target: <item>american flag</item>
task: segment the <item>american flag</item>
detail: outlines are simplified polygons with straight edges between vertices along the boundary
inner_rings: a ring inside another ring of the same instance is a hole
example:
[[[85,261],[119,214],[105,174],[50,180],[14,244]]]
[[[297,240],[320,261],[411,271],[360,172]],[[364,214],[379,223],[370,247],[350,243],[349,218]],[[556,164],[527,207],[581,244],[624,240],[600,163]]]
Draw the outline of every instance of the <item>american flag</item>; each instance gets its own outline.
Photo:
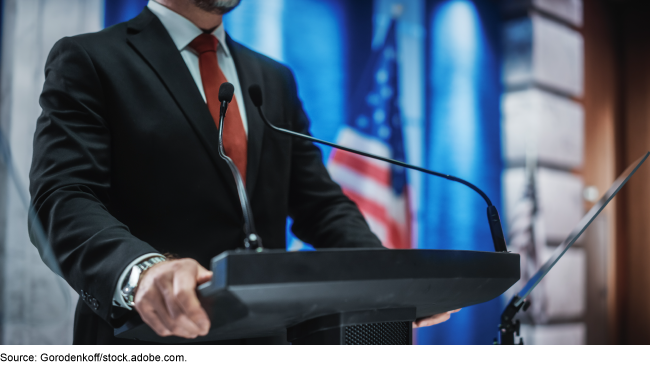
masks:
[[[367,75],[362,81],[359,97],[353,98],[352,105],[356,107],[345,125],[339,133],[338,143],[342,145],[384,157],[405,161],[404,144],[398,94],[398,72],[395,21],[390,26],[383,45],[373,52]],[[328,169],[333,179],[340,184],[345,194],[355,202],[366,219],[371,229],[387,248],[411,248],[410,221],[407,176],[404,168],[339,150],[334,150],[328,162]]]

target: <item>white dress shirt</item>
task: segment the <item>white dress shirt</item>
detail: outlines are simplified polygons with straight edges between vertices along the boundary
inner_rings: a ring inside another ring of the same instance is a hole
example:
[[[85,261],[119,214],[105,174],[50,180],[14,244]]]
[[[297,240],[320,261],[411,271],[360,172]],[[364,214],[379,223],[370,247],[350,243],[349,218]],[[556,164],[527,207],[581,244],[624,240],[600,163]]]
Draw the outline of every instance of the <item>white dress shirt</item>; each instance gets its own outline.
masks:
[[[150,0],[147,5],[148,9],[159,18],[174,42],[190,72],[204,100],[206,99],[200,72],[198,54],[188,46],[196,37],[204,32],[183,16],[160,4],[155,1]],[[243,96],[235,64],[226,43],[226,34],[222,23],[212,33],[219,42],[217,57],[219,65],[226,78],[235,88],[235,97],[237,101],[245,133],[248,134],[247,118],[243,100]],[[134,266],[138,263],[152,257],[163,256],[158,253],[149,253],[137,258],[128,265],[121,275],[114,291],[113,304],[131,310],[122,297],[122,284]]]

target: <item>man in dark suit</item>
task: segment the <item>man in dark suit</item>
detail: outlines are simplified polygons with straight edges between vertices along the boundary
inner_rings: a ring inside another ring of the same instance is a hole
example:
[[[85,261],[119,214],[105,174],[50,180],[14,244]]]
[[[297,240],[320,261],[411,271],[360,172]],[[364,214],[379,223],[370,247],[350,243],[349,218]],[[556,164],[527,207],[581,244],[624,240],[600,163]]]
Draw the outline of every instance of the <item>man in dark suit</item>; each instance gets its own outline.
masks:
[[[316,247],[382,247],[357,208],[330,178],[322,162],[320,151],[313,144],[266,130],[245,90],[251,85],[260,84],[265,98],[265,112],[272,121],[290,130],[308,134],[308,121],[298,98],[294,77],[288,68],[233,41],[223,31],[221,16],[240,1],[188,0],[151,0],[140,16],[97,33],[64,38],[53,47],[46,64],[46,79],[40,101],[43,110],[35,132],[33,161],[30,174],[32,202],[46,232],[65,279],[81,295],[75,316],[74,343],[124,343],[113,336],[112,326],[118,325],[125,309],[135,309],[159,335],[192,338],[206,334],[210,323],[195,294],[195,287],[213,275],[206,268],[212,256],[241,246],[243,220],[234,181],[217,148],[218,103],[215,90],[226,79],[236,86],[235,98],[229,109],[223,136],[226,150],[244,176],[258,231],[266,248],[285,248],[285,217],[294,218],[293,233]],[[177,259],[171,260],[161,253],[173,253]]]

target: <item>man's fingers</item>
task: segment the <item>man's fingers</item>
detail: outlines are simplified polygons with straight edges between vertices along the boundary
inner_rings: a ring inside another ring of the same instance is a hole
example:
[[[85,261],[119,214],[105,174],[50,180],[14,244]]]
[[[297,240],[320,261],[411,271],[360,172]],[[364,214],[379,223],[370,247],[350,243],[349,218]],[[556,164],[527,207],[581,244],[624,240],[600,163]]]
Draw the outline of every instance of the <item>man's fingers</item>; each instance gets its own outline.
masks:
[[[174,299],[183,313],[176,319],[176,321],[185,323],[194,330],[195,330],[197,335],[206,335],[209,330],[210,323],[207,315],[196,298],[194,291],[185,289],[175,290]]]
[[[186,338],[194,338],[198,336],[207,334],[209,330],[209,319],[201,307],[196,294],[197,278],[210,278],[211,273],[199,265],[196,261],[188,259],[160,263],[142,275],[136,294],[135,307],[142,318],[156,333],[162,336],[173,335]]]
[[[435,325],[446,321],[450,318],[450,314],[448,313],[441,313],[443,314],[438,314],[431,317],[420,320],[417,325],[419,327],[425,327]]]
[[[172,335],[172,333],[163,323],[159,318],[152,306],[144,305],[140,305],[137,309],[143,321],[148,325],[160,336],[164,337]]]
[[[136,304],[136,308],[144,319],[145,314],[149,320],[160,322],[170,333],[169,335],[177,335],[178,332],[176,322],[169,312],[167,308],[164,294],[160,289],[162,285],[155,284],[155,280],[151,287],[148,287],[141,301],[146,304],[145,306]],[[145,311],[140,311],[140,309],[147,310]]]
[[[198,326],[191,321],[184,313],[175,319],[173,319],[173,323],[172,334],[176,336],[191,339],[193,339],[201,335],[202,335],[202,331],[198,327]]]
[[[430,326],[444,322],[450,319],[452,313],[459,311],[460,309],[450,311],[443,313],[434,315],[430,317],[417,320],[413,323],[413,327],[416,328]]]
[[[175,273],[173,281],[174,297],[178,305],[183,312],[190,320],[196,324],[201,331],[200,335],[205,335],[209,331],[210,323],[209,318],[201,306],[196,293],[196,288],[198,273],[198,268],[203,268],[199,266],[194,268],[194,272],[189,268],[185,268]]]
[[[199,266],[199,269],[198,274],[196,279],[197,285],[200,285],[211,280],[213,275],[213,272],[208,270],[201,266]]]
[[[166,313],[164,306],[163,298],[154,282],[156,281],[141,281],[135,297],[135,307],[138,312],[145,323],[149,325],[158,334],[162,336],[167,336],[172,335],[173,323],[168,318],[164,316]]]
[[[175,319],[180,316],[183,312],[181,308],[177,305],[174,296],[173,283],[171,278],[164,278],[158,277],[154,280],[154,284],[158,291],[161,296],[155,296],[160,298],[161,302],[163,302],[166,307],[167,312],[171,318],[171,319]]]
[[[158,304],[164,304],[165,308],[156,309],[159,316],[165,326],[172,331],[174,335],[186,338],[194,338],[202,334],[202,330],[187,317],[177,302],[173,289],[173,283],[170,281],[166,281],[162,282],[157,282],[156,286],[159,291],[160,297]]]
[[[198,327],[201,335],[205,335],[209,331],[210,323],[206,313],[202,308],[195,294],[190,290],[182,289],[177,292],[175,296],[176,300],[183,311],[183,315],[185,316]]]
[[[146,316],[147,317],[142,317],[143,321],[148,325],[161,337],[166,337],[174,334],[168,329],[164,325],[156,315],[157,314],[153,311]]]

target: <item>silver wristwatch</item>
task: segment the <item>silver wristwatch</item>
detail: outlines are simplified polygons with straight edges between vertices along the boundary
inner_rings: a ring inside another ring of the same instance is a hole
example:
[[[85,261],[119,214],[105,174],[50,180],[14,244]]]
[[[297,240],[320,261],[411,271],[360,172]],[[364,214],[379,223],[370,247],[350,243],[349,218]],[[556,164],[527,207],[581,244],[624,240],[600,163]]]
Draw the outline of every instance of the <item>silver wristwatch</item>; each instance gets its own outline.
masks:
[[[144,260],[140,262],[133,266],[129,275],[125,279],[122,285],[122,296],[125,302],[128,306],[133,307],[134,303],[135,291],[138,285],[140,278],[141,274],[147,269],[158,263],[168,260],[164,257],[160,256],[156,256]]]

